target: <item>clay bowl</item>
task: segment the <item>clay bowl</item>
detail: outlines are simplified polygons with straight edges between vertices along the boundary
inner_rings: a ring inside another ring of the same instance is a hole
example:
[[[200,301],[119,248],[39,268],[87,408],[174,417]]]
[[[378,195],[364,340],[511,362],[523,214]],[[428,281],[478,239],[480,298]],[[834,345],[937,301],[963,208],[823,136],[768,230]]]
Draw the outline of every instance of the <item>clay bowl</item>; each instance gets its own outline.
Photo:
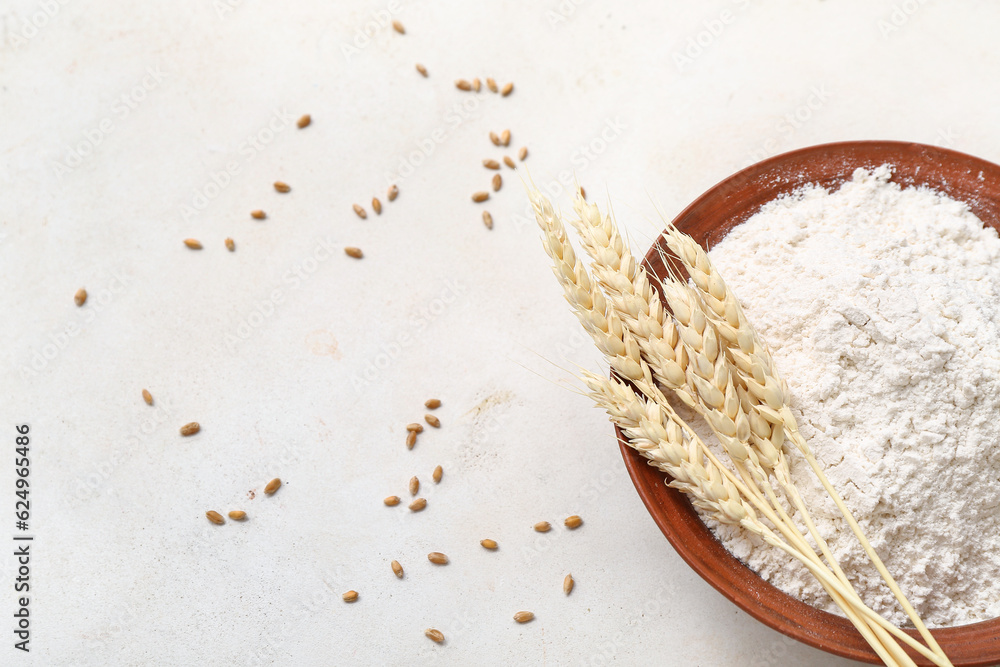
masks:
[[[926,185],[968,203],[974,213],[986,224],[1000,229],[1000,166],[954,151],[920,144],[883,141],[861,141],[820,145],[776,156],[740,171],[704,193],[675,218],[674,224],[707,248],[717,244],[733,227],[745,221],[764,204],[811,182],[829,188],[841,185],[857,167],[875,167],[888,163],[896,166],[892,180],[905,186]],[[678,554],[705,580],[752,617],[790,637],[833,654],[860,661],[880,663],[876,655],[848,621],[805,604],[768,584],[733,556],[714,538],[683,494],[665,485],[663,475],[623,443],[621,447],[626,467],[646,508]],[[983,666],[1000,664],[1000,618],[989,621],[932,631],[956,666]],[[658,276],[665,274],[656,245],[646,254],[645,268]],[[912,653],[919,665],[932,664]]]

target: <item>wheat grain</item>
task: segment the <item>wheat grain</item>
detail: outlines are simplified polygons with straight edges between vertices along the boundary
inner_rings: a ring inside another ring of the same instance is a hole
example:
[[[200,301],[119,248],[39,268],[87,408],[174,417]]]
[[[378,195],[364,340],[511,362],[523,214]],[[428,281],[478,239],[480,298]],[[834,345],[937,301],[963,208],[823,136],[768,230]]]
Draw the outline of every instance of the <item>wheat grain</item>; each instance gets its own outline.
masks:
[[[183,436],[192,436],[200,431],[200,425],[196,422],[191,422],[184,425],[180,428],[180,434]]]
[[[503,159],[504,162],[509,168],[514,169],[516,168],[516,164],[513,159],[509,156],[504,156]]]
[[[532,621],[534,618],[534,614],[529,611],[520,611],[515,614],[513,618],[517,623],[522,624]]]
[[[494,191],[499,191],[502,185],[502,176],[498,173],[493,176],[492,181],[492,187]]]
[[[262,210],[255,210],[250,213],[252,218],[260,220],[266,218],[266,213]]]
[[[472,200],[477,203],[483,202],[489,199],[489,193],[485,191],[477,191],[472,196]]]
[[[499,90],[495,80],[493,78],[487,77],[486,80],[486,84],[489,90],[495,93]]]
[[[242,521],[246,519],[247,515],[245,511],[239,510],[228,511],[229,518],[236,521]]]
[[[390,202],[394,201],[398,197],[399,191],[397,185],[393,184],[394,185],[390,186],[387,192],[387,200]]]
[[[81,287],[74,295],[74,300],[75,304],[79,307],[84,305],[87,299],[87,291]]]
[[[443,475],[443,470],[442,466],[438,465],[434,469],[432,473],[432,478],[435,483],[440,483]]]
[[[500,137],[500,141],[503,146],[509,146],[511,138],[511,133],[509,129],[502,130]]]
[[[439,565],[445,565],[449,563],[448,557],[444,554],[440,552],[432,552],[428,554],[428,560],[432,563]]]
[[[432,398],[427,400],[424,404],[426,408],[431,409],[435,409],[439,408],[442,404],[441,400],[436,398]]]
[[[499,146],[501,145],[500,141],[500,137],[494,132],[492,130],[489,134],[489,137],[491,141],[495,146]]]
[[[490,550],[496,550],[498,547],[498,543],[494,540],[486,538],[488,539],[483,539],[480,543],[485,549]]]
[[[483,164],[487,169],[496,170],[500,168],[499,164],[496,160],[490,159],[484,159]]]
[[[543,533],[549,532],[551,529],[551,524],[546,521],[542,521],[534,524],[533,528],[536,532]]]
[[[273,185],[275,190],[280,193],[288,193],[291,189],[289,185],[281,181],[276,181]]]
[[[428,71],[425,66],[417,62],[416,67],[417,71],[424,77],[428,77]]]
[[[380,215],[382,211],[382,204],[378,198],[372,198],[372,207],[374,211],[377,215]]]
[[[358,592],[353,590],[349,590],[342,595],[343,602],[350,603],[356,602],[359,596]]]
[[[518,157],[520,161],[524,161],[526,158],[528,154],[528,149],[525,147],[521,147],[518,152]]]
[[[404,575],[404,571],[401,565],[396,559],[391,562],[391,568],[396,577],[402,579]]]
[[[387,497],[383,501],[385,505],[390,506],[397,506],[400,502],[400,498],[394,495]]]
[[[422,424],[416,423],[411,423],[406,426],[406,430],[410,432],[414,432],[419,433],[423,432],[424,428]]]
[[[426,499],[422,498],[418,498],[409,505],[408,507],[411,511],[416,512],[421,511],[426,508],[427,504]]]
[[[412,450],[416,443],[417,439],[417,431],[409,431],[407,435],[406,441],[406,445],[408,449]]]
[[[481,81],[479,78],[475,78],[472,82],[472,88],[474,92],[480,92],[481,88]]]
[[[363,253],[361,249],[357,247],[349,247],[344,247],[345,254],[353,258],[358,259],[363,259]]]
[[[565,595],[569,595],[572,591],[575,585],[575,581],[571,574],[567,574],[563,582],[563,590]]]
[[[153,398],[151,394],[147,389],[142,389],[142,396],[147,405],[153,405]]]
[[[442,631],[432,628],[425,630],[425,636],[435,642],[439,644],[445,642],[445,638]]]
[[[199,250],[203,248],[202,244],[196,239],[188,238],[183,241],[184,245],[190,249]]]
[[[367,219],[367,214],[364,208],[357,204],[353,204],[353,209],[357,216],[362,219]]]
[[[493,229],[493,219],[491,214],[487,211],[483,211],[482,217],[484,225],[489,229]]]
[[[233,239],[227,237],[224,242],[225,245],[227,249],[232,253],[235,249],[235,244]]]
[[[308,113],[299,118],[296,124],[299,129],[303,129],[307,127],[311,124],[311,117]]]
[[[513,90],[513,83],[508,82],[503,86],[501,90],[501,94],[505,97],[509,95]]]
[[[419,490],[420,484],[418,477],[414,476],[409,480],[408,488],[410,493],[415,496]]]
[[[272,495],[280,488],[282,484],[282,480],[279,478],[274,478],[265,486],[264,491],[266,495]]]
[[[464,79],[456,80],[455,84],[458,89],[465,91],[471,91],[472,87],[471,83]]]
[[[397,33],[401,34],[405,34],[405,29],[402,23],[397,20],[393,20],[392,23],[393,28]]]
[[[440,428],[441,424],[439,418],[435,416],[430,414],[426,414],[424,418],[427,423],[431,426],[435,428]]]
[[[221,514],[216,511],[212,510],[206,512],[206,516],[211,523],[218,525],[224,525],[225,521]]]
[[[564,525],[568,528],[572,530],[577,528],[582,525],[582,519],[577,515],[572,515],[564,520]]]

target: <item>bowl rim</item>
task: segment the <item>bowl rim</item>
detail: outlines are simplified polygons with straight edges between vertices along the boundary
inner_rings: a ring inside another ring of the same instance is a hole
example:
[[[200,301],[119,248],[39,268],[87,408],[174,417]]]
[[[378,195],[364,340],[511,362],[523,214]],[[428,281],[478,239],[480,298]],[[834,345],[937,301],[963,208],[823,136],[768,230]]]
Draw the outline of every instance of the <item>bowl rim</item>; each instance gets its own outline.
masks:
[[[846,619],[815,608],[783,592],[761,578],[727,550],[702,521],[684,494],[664,484],[663,474],[649,465],[646,459],[626,445],[623,434],[616,424],[615,431],[629,476],[647,510],[676,552],[699,576],[752,617],[787,636],[831,654],[879,665],[880,659]],[[844,141],[810,146],[774,156],[740,170],[705,191],[674,218],[673,223],[683,230],[711,216],[712,206],[722,202],[730,208],[741,204],[732,198],[745,188],[763,184],[778,185],[779,195],[767,196],[763,203],[808,184],[818,183],[827,187],[848,180],[856,167],[874,167],[887,163],[895,165],[893,180],[903,185],[927,185],[926,174],[937,169],[966,175],[966,181],[994,191],[977,191],[972,198],[960,191],[964,184],[945,179],[933,187],[968,204],[976,215],[995,228],[1000,228],[1000,166],[955,150],[911,142],[891,141]],[[986,667],[1000,663],[1000,618],[931,631],[957,667]],[[756,204],[750,212],[711,226],[705,238],[699,240],[704,246],[720,240],[730,229],[760,210]],[[844,167],[835,178],[805,178],[811,166],[823,160],[838,162]],[[663,267],[659,252],[663,240],[660,236],[645,255],[643,266],[655,276]],[[897,174],[902,163],[908,169],[917,164],[914,174]],[[907,649],[920,666],[931,663]]]

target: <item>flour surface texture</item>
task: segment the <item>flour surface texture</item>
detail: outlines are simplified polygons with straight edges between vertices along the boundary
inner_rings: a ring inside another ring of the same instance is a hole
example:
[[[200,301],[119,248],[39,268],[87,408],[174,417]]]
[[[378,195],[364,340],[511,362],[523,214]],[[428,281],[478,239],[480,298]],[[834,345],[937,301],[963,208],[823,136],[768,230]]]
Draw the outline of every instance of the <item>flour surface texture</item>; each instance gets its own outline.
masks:
[[[932,626],[958,625],[1000,616],[1000,241],[964,204],[927,189],[901,188],[890,181],[890,166],[858,171],[836,192],[813,186],[769,203],[709,252],[714,264],[743,303],[748,316],[770,348],[792,395],[792,407],[802,432],[873,545],[925,622]],[[825,537],[866,603],[898,624],[909,623],[799,454],[791,453],[793,478]],[[831,612],[837,609],[809,573],[782,553],[731,527],[712,525],[728,549],[780,589]]]

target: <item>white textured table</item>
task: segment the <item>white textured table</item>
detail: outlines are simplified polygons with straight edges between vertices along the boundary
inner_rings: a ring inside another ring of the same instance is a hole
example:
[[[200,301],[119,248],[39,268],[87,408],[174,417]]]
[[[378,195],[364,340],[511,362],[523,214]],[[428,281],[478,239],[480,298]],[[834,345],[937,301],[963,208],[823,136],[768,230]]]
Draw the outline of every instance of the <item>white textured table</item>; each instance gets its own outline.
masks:
[[[3,352],[0,488],[0,540],[14,537],[14,424],[31,425],[31,653],[16,652],[9,629],[0,656],[3,665],[657,664],[662,665],[842,665],[846,662],[783,639],[729,604],[676,558],[636,497],[606,422],[556,366],[597,365],[551,277],[514,172],[487,205],[497,224],[487,232],[469,195],[489,183],[481,159],[503,156],[486,135],[510,127],[537,183],[578,178],[596,200],[612,199],[638,250],[647,246],[658,225],[715,182],[752,161],[792,148],[835,140],[877,138],[934,142],[1000,161],[998,57],[994,38],[1000,7],[981,4],[831,2],[613,3],[609,1],[265,3],[261,0],[107,1],[9,0],[0,7],[0,348]],[[411,453],[403,445],[405,424],[419,419],[430,396],[442,397],[441,430],[427,429]],[[420,514],[381,505],[383,496],[405,493],[409,476],[420,475],[430,505]],[[451,81],[479,76],[516,83],[513,96],[461,93]],[[0,612],[14,628],[13,541],[3,548]],[[400,199],[361,222],[350,207],[384,194],[388,179],[399,184]],[[203,513],[246,509],[250,521],[213,527]],[[576,533],[561,529],[561,519],[577,512],[586,522]],[[196,419],[204,428],[193,438],[180,438],[178,426]],[[510,619],[521,608],[536,612],[536,621],[520,627]],[[286,485],[268,499],[261,487],[277,475]],[[433,625],[448,637],[440,647],[422,636]],[[445,568],[426,562],[432,549],[450,555]],[[406,24],[405,37],[384,25],[388,13]],[[570,598],[560,592],[567,571],[578,581]],[[558,526],[546,536],[530,531],[542,519]],[[301,131],[288,122],[312,113],[313,126]],[[343,245],[363,247],[362,262],[344,256]],[[91,293],[83,309],[72,304],[79,286]],[[501,542],[494,554],[477,545],[486,536]],[[180,244],[190,236],[206,244],[198,253]],[[437,463],[446,470],[438,487],[428,478]],[[391,559],[402,562],[406,579],[392,577]],[[293,187],[285,196],[270,187],[279,178]],[[353,606],[339,599],[350,588],[361,593]],[[157,400],[151,409],[139,397],[145,386]]]

